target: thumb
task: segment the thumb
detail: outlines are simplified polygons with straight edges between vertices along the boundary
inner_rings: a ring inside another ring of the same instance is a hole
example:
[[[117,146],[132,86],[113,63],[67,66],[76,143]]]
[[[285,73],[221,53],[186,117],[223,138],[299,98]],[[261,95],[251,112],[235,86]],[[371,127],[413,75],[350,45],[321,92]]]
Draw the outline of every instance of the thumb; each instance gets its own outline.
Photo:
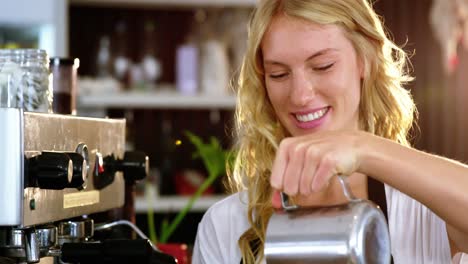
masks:
[[[277,209],[281,209],[282,207],[280,192],[280,191],[277,190],[273,190],[272,201],[273,208]]]

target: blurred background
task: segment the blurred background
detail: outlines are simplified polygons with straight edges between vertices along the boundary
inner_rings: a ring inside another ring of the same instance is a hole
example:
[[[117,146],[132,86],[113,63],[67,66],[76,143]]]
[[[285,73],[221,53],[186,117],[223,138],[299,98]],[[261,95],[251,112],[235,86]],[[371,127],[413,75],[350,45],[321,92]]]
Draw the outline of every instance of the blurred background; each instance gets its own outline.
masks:
[[[185,131],[189,131],[206,140],[214,136],[225,150],[232,145],[231,130],[235,105],[235,93],[231,82],[237,74],[245,47],[249,15],[257,0],[40,0],[0,0],[2,4],[0,11],[0,48],[44,48],[51,57],[79,58],[77,90],[77,114],[81,116],[123,118],[127,120],[127,149],[143,150],[150,158],[151,170],[150,177],[138,185],[136,198],[137,226],[148,231],[148,213],[153,215],[157,226],[171,218],[186,205],[189,198],[209,174],[200,159],[193,159],[194,146],[188,142]],[[375,7],[395,41],[411,54],[412,74],[417,79],[408,85],[416,101],[419,112],[418,124],[413,133],[413,143],[417,148],[466,162],[468,158],[468,140],[465,135],[468,128],[468,119],[465,115],[465,100],[468,96],[467,82],[468,58],[465,46],[468,46],[468,35],[465,28],[467,13],[465,1],[445,0],[380,0],[375,2]],[[170,242],[193,244],[198,223],[205,210],[212,204],[225,196],[226,190],[221,176],[194,205],[179,227],[170,238]]]

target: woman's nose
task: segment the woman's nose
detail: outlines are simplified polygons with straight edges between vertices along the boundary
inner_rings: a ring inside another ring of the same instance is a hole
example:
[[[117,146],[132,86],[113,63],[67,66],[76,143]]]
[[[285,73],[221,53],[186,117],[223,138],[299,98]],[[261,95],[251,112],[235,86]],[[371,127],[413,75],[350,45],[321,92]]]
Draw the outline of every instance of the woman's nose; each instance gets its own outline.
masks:
[[[298,72],[293,75],[292,82],[291,84],[289,96],[290,101],[294,104],[300,106],[306,105],[309,102],[314,98],[316,93],[315,89],[315,85],[312,79],[304,72]]]

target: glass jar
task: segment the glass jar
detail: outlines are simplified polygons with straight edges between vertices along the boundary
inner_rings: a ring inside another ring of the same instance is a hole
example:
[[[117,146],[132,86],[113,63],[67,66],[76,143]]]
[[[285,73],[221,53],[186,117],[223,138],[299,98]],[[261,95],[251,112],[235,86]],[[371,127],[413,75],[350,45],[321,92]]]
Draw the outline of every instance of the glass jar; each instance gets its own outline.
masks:
[[[76,88],[77,70],[79,66],[79,59],[66,58],[54,57],[50,59],[50,71],[53,77],[53,83],[52,87],[53,93],[53,112],[59,114],[69,114],[76,115]]]
[[[43,50],[31,49],[0,49],[0,108],[21,108],[26,111],[51,113],[53,99],[52,86],[50,81],[49,60],[47,53]]]

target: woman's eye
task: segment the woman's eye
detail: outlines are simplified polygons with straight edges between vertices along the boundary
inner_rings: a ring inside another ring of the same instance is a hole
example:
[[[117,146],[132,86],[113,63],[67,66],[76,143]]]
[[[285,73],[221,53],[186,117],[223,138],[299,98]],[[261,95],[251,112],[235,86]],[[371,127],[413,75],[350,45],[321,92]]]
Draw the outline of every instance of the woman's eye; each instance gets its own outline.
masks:
[[[275,74],[269,74],[269,77],[272,79],[280,79],[288,75],[286,74],[288,73],[279,73]]]
[[[324,66],[320,67],[316,67],[315,70],[320,71],[325,71],[331,68],[334,64],[335,63],[331,63],[329,64],[328,64]]]

